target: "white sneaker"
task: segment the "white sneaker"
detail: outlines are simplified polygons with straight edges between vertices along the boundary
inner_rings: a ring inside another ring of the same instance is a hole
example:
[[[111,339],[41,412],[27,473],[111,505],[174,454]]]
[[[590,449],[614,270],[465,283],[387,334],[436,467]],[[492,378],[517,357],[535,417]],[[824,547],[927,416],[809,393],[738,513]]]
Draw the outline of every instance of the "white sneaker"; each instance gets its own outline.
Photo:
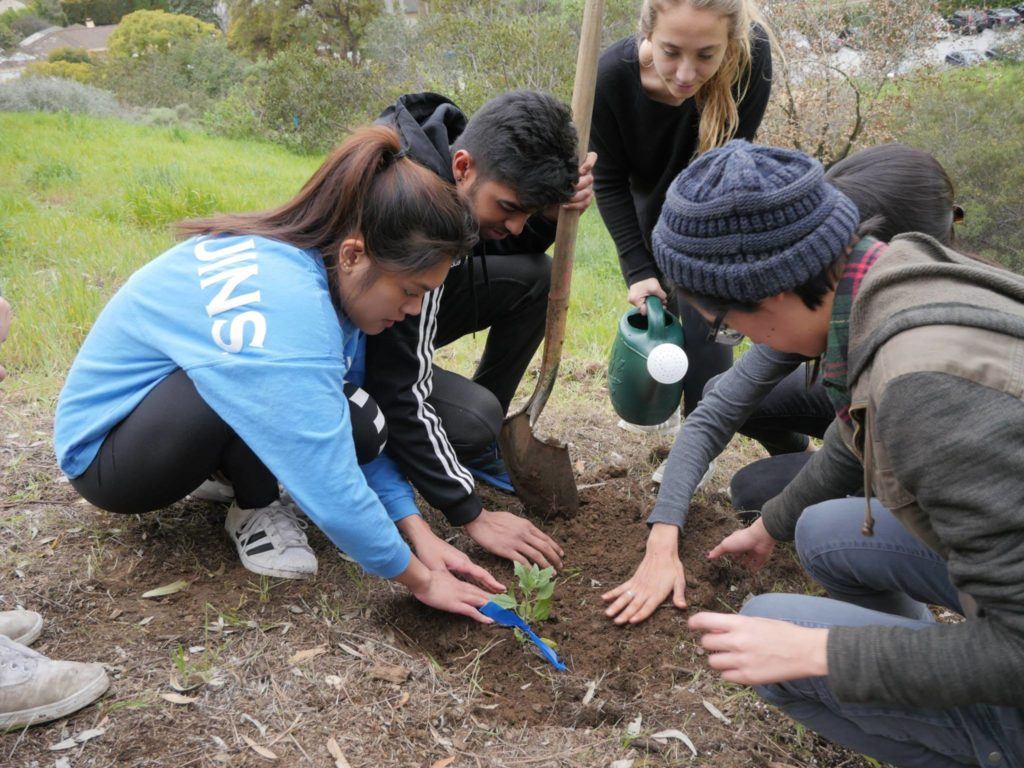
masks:
[[[41,615],[32,611],[22,610],[0,611],[0,635],[4,636],[21,645],[29,646],[38,638],[42,630],[43,622]]]
[[[52,660],[4,636],[0,636],[0,731],[24,727],[65,717],[89,704],[101,696],[110,684],[102,665]]]
[[[301,579],[313,576],[317,571],[317,558],[309,546],[304,531],[308,524],[299,518],[295,509],[275,501],[270,506],[253,509],[242,509],[234,502],[229,509],[225,522],[225,528],[235,545],[243,565],[249,570],[259,574],[276,577]]]
[[[702,478],[698,484],[695,492],[703,490],[714,474],[717,468],[717,464],[716,460],[712,460]],[[652,481],[657,484],[662,484],[665,470],[668,462],[668,458],[657,467],[652,476]]]
[[[660,424],[647,426],[633,424],[621,419],[618,422],[618,427],[626,431],[641,434],[675,435],[679,430],[681,423],[680,415],[677,409],[666,421]]]
[[[225,504],[234,502],[235,496],[234,487],[224,474],[218,472],[212,475],[197,488],[189,494],[193,499],[208,501],[212,503]]]

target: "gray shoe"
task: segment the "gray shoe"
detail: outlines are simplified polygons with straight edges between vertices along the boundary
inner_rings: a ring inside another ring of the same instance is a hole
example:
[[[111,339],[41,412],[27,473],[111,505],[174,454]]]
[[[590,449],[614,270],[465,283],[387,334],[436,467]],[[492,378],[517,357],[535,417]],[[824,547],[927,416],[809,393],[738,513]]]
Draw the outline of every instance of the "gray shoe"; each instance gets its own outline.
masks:
[[[43,619],[38,613],[26,610],[0,611],[0,634],[22,645],[29,646],[39,637],[43,624]]]
[[[0,731],[25,727],[65,717],[98,699],[108,689],[109,681],[101,664],[54,661],[4,636],[0,636]]]

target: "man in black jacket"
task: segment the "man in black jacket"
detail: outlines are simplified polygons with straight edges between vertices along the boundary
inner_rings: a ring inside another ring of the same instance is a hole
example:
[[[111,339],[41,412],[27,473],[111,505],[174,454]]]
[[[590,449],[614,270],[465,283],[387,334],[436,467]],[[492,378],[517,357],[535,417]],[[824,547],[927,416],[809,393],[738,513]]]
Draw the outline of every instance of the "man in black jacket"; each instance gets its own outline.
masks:
[[[550,260],[544,253],[554,240],[559,206],[584,210],[591,200],[593,153],[577,168],[577,139],[568,107],[547,94],[518,90],[490,100],[469,121],[450,99],[431,93],[405,95],[383,112],[378,121],[397,128],[407,155],[454,184],[477,224],[481,238],[470,257],[452,269],[441,287],[425,296],[421,313],[367,340],[367,374],[364,387],[379,402],[389,428],[388,450],[426,501],[491,553],[522,562],[561,567],[561,546],[528,521],[509,512],[486,510],[474,490],[474,477],[512,492],[496,446],[497,433],[519,383],[543,337],[550,278]],[[433,349],[489,327],[487,343],[472,381],[432,365]]]

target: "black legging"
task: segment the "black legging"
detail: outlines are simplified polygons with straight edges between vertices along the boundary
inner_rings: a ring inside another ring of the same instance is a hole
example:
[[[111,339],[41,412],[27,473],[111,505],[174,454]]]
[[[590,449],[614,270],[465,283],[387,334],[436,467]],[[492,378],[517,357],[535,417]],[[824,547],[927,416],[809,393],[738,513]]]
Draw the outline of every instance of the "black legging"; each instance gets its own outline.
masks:
[[[243,508],[254,508],[268,505],[279,497],[278,483],[275,477],[231,428],[202,398],[185,372],[179,369],[159,383],[126,418],[114,427],[103,442],[97,455],[86,471],[71,482],[76,491],[93,505],[111,512],[134,514],[163,508],[183,498],[216,471],[223,472],[233,483],[237,503]],[[353,435],[358,456],[370,459],[377,456],[386,433],[379,433],[371,419],[361,416],[376,411],[376,404],[371,400],[352,410]]]

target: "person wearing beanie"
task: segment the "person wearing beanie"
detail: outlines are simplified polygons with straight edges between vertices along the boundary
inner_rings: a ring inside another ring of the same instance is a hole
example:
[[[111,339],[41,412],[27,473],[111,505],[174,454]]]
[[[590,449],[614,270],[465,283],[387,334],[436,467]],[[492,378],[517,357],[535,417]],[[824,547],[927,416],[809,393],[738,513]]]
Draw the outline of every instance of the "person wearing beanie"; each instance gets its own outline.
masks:
[[[813,376],[815,368],[802,355],[778,352],[765,345],[753,344],[732,368],[708,382],[702,401],[683,424],[666,462],[666,471],[655,505],[647,520],[650,530],[643,559],[628,580],[604,594],[607,616],[619,625],[644,622],[670,594],[675,608],[686,609],[685,574],[678,548],[693,497],[710,466],[737,432],[762,441],[773,455],[742,468],[730,479],[731,502],[737,511],[758,510],[790,482],[813,454],[774,451],[767,437],[792,426],[798,433],[821,439],[836,415],[824,385]],[[885,144],[859,151],[831,167],[824,177],[852,200],[860,211],[861,231],[887,241],[901,232],[918,231],[929,234],[945,245],[952,243],[955,212],[953,185],[941,164],[929,153],[900,144]],[[845,460],[859,485],[861,468],[854,457]]]
[[[736,142],[703,156],[673,182],[653,237],[655,260],[721,340],[733,341],[741,335],[780,351],[821,359],[823,381],[836,414],[820,450],[752,525],[725,538],[708,556],[727,556],[757,570],[769,560],[777,541],[794,539],[799,560],[830,596],[768,594],[751,599],[737,616],[702,611],[689,620],[715,668],[730,682],[754,685],[761,696],[822,736],[896,766],[1024,765],[1024,483],[1024,278],[960,253],[919,232],[897,236],[888,245],[858,232],[856,207],[825,180],[820,164],[800,152]],[[928,607],[935,604],[966,618],[958,623],[937,623]],[[849,498],[854,483],[863,485],[865,498]],[[850,475],[849,456],[860,461],[862,473]]]

